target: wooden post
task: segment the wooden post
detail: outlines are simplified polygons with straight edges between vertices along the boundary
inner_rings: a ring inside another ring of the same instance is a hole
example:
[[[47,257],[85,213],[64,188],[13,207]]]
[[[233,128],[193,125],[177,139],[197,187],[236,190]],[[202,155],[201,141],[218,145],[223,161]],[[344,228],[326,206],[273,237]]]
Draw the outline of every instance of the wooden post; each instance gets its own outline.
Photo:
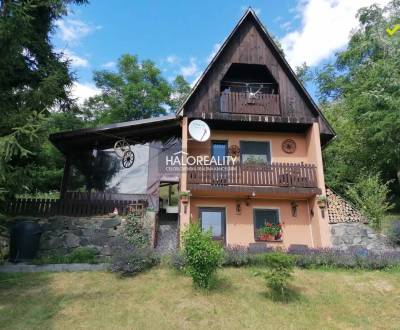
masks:
[[[64,170],[62,179],[61,183],[60,192],[60,199],[63,199],[67,190],[70,176],[71,172],[71,157],[68,155],[66,155],[64,166]]]

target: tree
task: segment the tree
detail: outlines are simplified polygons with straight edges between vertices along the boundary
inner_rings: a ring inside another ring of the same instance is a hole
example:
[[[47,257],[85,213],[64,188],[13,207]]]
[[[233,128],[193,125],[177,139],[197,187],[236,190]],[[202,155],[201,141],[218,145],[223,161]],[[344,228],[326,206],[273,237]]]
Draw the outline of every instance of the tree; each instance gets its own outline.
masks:
[[[94,72],[94,80],[97,87],[101,89],[101,94],[90,98],[86,103],[83,111],[89,120],[94,120],[96,124],[103,124],[142,119],[163,115],[174,110],[190,89],[186,81],[181,77],[177,77],[172,86],[161,76],[161,72],[151,60],[145,60],[140,63],[137,56],[125,54],[118,61],[118,67],[117,72],[103,70]]]
[[[69,110],[73,105],[69,93],[73,78],[69,70],[68,61],[62,60],[60,54],[55,53],[49,37],[54,28],[55,21],[67,13],[67,6],[71,4],[84,4],[87,0],[1,0],[0,5],[0,109],[1,114],[0,127],[0,186],[11,194],[22,189],[27,179],[31,177],[30,169],[35,166],[34,152],[41,144],[40,136],[45,120],[50,114],[50,110],[56,107],[62,110]]]
[[[383,8],[376,5],[361,9],[358,14],[360,26],[351,36],[347,49],[338,53],[335,62],[326,66],[318,75],[319,97],[325,114],[331,122],[339,136],[326,148],[324,155],[326,163],[327,183],[339,191],[344,192],[346,185],[357,181],[359,176],[368,173],[382,173],[383,182],[391,181],[391,193],[399,200],[400,182],[400,39],[398,35],[390,36],[386,33],[386,28],[394,25],[400,16],[400,0],[394,0]]]

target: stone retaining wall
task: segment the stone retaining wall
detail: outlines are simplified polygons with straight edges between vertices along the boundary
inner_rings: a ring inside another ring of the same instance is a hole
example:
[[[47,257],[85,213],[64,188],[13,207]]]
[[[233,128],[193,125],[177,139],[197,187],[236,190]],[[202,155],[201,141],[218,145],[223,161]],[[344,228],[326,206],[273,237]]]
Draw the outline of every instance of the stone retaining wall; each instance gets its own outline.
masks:
[[[15,223],[21,221],[34,221],[40,223],[43,230],[40,241],[39,255],[55,254],[60,255],[68,253],[78,247],[92,247],[96,249],[100,256],[111,256],[111,247],[116,238],[122,231],[126,222],[125,218],[113,215],[107,216],[83,217],[74,217],[56,216],[48,218],[40,218],[16,217],[8,221],[6,225],[0,226],[0,246],[2,254],[7,257],[9,252],[9,228]],[[155,225],[155,212],[146,212],[142,220],[149,227],[152,233]]]
[[[365,248],[369,250],[380,251],[384,250],[393,249],[389,244],[385,236],[374,231],[372,228],[365,224],[359,223],[339,223],[335,224],[330,224],[332,247],[346,250],[350,248]]]

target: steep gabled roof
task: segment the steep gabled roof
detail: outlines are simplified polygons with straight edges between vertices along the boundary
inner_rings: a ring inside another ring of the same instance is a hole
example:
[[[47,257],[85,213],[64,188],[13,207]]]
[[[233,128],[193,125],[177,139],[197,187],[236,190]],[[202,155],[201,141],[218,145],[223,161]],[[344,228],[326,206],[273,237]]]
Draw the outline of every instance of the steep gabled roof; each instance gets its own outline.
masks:
[[[316,117],[319,117],[326,129],[325,129],[327,137],[325,143],[335,136],[335,132],[326,119],[323,114],[296,75],[273,40],[273,39],[267,31],[253,10],[254,9],[248,8],[233,30],[224,42],[194,86],[192,90],[177,112],[177,115],[185,115],[185,107],[199,88],[212,68],[227,46],[231,41],[242,25],[248,20],[253,20],[253,23],[259,31],[264,41],[270,48],[274,56],[285,72],[290,80]]]

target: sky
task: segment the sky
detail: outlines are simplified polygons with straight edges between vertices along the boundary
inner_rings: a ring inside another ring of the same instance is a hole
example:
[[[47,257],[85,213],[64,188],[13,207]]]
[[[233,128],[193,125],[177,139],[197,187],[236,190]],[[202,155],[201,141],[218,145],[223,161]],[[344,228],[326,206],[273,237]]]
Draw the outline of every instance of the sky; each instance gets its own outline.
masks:
[[[359,25],[355,16],[359,8],[376,3],[384,6],[390,0],[256,0],[252,1],[228,0],[206,0],[198,1],[170,0],[134,0],[91,0],[88,5],[71,7],[69,15],[56,22],[56,28],[52,40],[56,50],[63,53],[65,57],[70,59],[72,68],[77,78],[73,88],[73,94],[81,104],[86,98],[99,93],[92,79],[94,70],[115,70],[117,61],[120,56],[127,53],[137,55],[140,60],[149,59],[156,63],[165,78],[171,81],[180,73],[191,85],[195,82],[248,7],[252,7],[269,32],[279,39],[284,49],[287,60],[293,68],[305,62],[314,69],[332,60],[336,52],[346,47],[351,31]],[[312,83],[306,87],[314,94],[315,88]]]

